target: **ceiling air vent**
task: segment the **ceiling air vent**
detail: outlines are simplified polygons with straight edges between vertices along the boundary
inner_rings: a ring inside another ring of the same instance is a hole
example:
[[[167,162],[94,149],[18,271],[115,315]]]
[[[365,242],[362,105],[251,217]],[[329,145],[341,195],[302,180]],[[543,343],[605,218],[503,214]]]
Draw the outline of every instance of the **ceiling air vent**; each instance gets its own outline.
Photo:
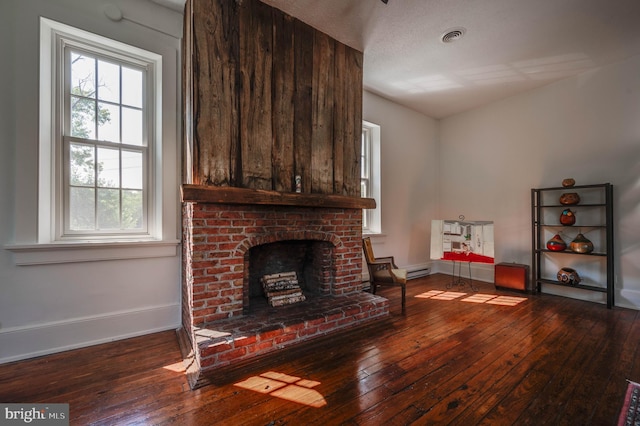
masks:
[[[455,27],[457,28],[452,28],[446,31],[441,37],[441,41],[444,43],[451,43],[460,39],[465,35],[466,29],[462,27]]]

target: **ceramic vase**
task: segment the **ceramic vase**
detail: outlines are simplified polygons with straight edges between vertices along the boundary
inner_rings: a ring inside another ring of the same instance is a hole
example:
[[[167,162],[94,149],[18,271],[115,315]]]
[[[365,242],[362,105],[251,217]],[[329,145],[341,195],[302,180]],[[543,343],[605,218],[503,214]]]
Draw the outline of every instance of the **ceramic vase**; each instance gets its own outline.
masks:
[[[583,235],[584,234],[579,233],[570,244],[570,247],[573,252],[580,253],[590,253],[594,250],[594,246],[592,242]]]
[[[563,251],[567,248],[567,244],[565,242],[560,236],[559,234],[555,234],[551,239],[547,241],[546,246],[548,250],[553,251]]]
[[[560,196],[559,203],[563,205],[574,205],[579,203],[580,202],[580,198],[578,193],[564,193]]]
[[[576,220],[575,213],[570,210],[572,209],[564,209],[561,214],[560,217],[560,223],[565,226],[570,226],[574,224],[575,224]]]
[[[558,271],[557,276],[558,281],[565,284],[574,285],[578,285],[581,280],[576,270],[571,268],[565,267]]]

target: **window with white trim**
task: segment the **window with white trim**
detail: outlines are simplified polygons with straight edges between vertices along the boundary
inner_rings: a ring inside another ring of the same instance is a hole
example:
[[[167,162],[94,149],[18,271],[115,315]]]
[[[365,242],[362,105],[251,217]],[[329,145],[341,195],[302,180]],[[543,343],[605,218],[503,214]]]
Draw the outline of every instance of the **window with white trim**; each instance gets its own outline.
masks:
[[[362,132],[362,136],[361,157],[360,161],[361,167],[361,197],[370,198],[371,190],[370,180],[371,172],[371,158],[370,154],[371,142],[371,132],[369,128],[363,125]],[[363,230],[368,230],[370,221],[369,216],[369,209],[365,209],[363,213]]]
[[[376,209],[365,209],[363,212],[363,233],[381,233],[380,180],[380,126],[364,121],[363,122],[361,144],[361,156],[360,160],[361,168],[361,197],[374,198],[376,201]]]
[[[40,243],[53,241],[158,239],[160,215],[159,202],[160,188],[154,177],[159,170],[160,132],[156,131],[160,115],[159,109],[161,57],[156,54],[42,18],[41,26],[44,31],[42,53],[45,66],[41,66],[41,73],[50,65],[51,84],[40,85],[50,89],[50,94],[41,98],[45,103],[40,110],[50,113],[52,126],[41,128],[41,161],[46,160],[47,149],[42,146],[50,143],[49,165],[41,163],[41,171],[49,172],[49,190],[43,190],[41,196],[41,222],[50,231],[39,237]]]

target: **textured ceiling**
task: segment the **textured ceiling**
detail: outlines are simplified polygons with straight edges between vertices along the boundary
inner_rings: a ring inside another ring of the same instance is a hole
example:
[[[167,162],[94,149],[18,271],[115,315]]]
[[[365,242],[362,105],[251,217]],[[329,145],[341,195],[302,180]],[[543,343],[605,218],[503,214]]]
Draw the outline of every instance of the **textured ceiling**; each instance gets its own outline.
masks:
[[[435,118],[441,118],[473,108],[598,67],[617,62],[640,53],[640,0],[389,0],[387,5],[379,0],[261,0],[328,34],[338,40],[364,52],[364,85],[366,89]],[[463,27],[467,30],[463,38],[451,44],[441,43],[440,36],[452,27]],[[182,4],[182,0],[153,0],[157,2]]]

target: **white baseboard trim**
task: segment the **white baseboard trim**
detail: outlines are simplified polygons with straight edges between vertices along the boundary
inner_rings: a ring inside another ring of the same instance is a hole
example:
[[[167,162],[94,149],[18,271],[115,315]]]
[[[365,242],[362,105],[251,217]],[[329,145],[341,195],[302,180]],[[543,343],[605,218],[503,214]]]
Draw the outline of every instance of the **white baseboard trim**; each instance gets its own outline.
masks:
[[[4,329],[0,329],[0,364],[21,360],[123,339],[178,328],[181,323],[181,305],[177,303],[168,305],[151,306],[143,309],[124,311],[74,319]]]
[[[636,310],[640,310],[640,291],[636,290],[624,289],[624,288],[615,292],[615,306],[617,306]]]

